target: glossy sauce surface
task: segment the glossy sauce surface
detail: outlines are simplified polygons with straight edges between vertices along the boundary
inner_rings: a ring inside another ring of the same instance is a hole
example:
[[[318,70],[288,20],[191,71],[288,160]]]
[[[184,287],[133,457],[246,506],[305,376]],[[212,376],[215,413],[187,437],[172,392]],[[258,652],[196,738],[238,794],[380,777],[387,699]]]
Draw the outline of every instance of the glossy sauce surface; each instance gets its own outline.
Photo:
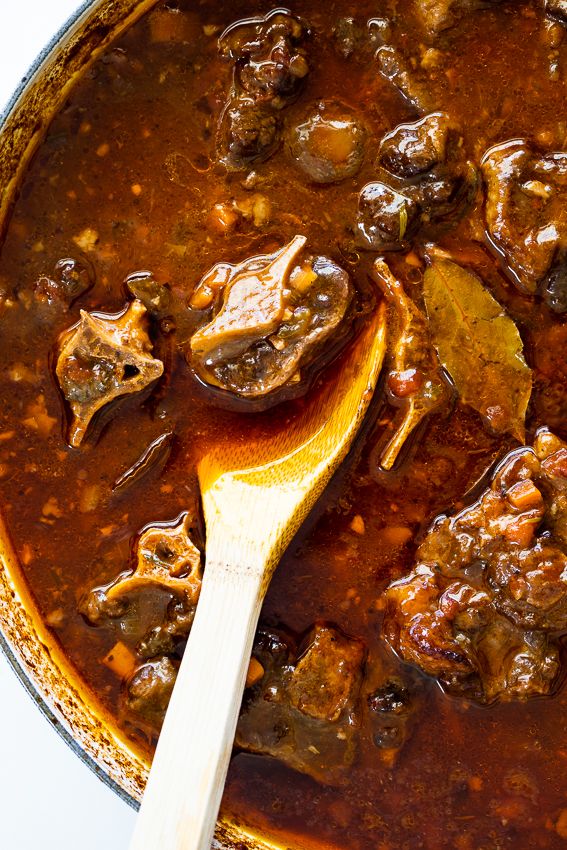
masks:
[[[79,308],[114,314],[126,305],[125,277],[148,269],[185,303],[202,276],[217,262],[233,262],[273,250],[303,232],[313,253],[331,256],[352,274],[362,313],[381,297],[369,277],[374,253],[354,250],[352,232],[360,188],[373,177],[379,141],[398,124],[417,119],[418,113],[376,69],[372,51],[343,57],[331,36],[338,19],[352,14],[364,29],[369,18],[397,18],[396,45],[418,59],[429,49],[443,53],[427,77],[432,101],[460,124],[468,157],[476,164],[491,145],[517,137],[535,138],[551,150],[564,150],[567,137],[566,107],[567,40],[551,32],[538,3],[506,2],[469,13],[427,46],[408,0],[356,4],[310,0],[291,10],[310,24],[309,76],[300,97],[285,110],[286,127],[300,122],[307,104],[328,97],[343,102],[362,116],[368,136],[364,161],[357,175],[331,185],[312,185],[297,170],[283,145],[266,161],[253,165],[259,179],[253,191],[242,185],[247,173],[229,173],[214,163],[216,123],[230,84],[231,67],[219,56],[216,39],[226,24],[271,10],[266,3],[180,4],[185,36],[162,40],[151,14],[138,23],[88,71],[54,121],[23,182],[0,254],[0,500],[28,583],[45,618],[78,671],[140,749],[152,749],[153,736],[120,714],[121,681],[103,661],[117,641],[116,630],[94,627],[80,613],[81,600],[93,587],[107,585],[130,566],[132,540],[149,523],[172,521],[184,511],[200,513],[194,459],[219,435],[243,441],[267,429],[288,427],[304,403],[300,398],[257,414],[220,408],[187,367],[184,350],[194,325],[190,315],[173,328],[153,327],[154,355],[165,361],[166,377],[148,394],[127,398],[108,416],[102,416],[79,451],[66,446],[65,409],[53,372],[57,336],[79,319]],[[392,848],[560,848],[567,837],[566,792],[567,727],[564,689],[549,698],[483,707],[444,694],[433,680],[408,671],[419,701],[411,733],[392,764],[382,758],[367,720],[346,786],[324,786],[268,757],[237,752],[232,761],[223,806],[237,821],[301,845],[380,850]],[[412,568],[417,543],[438,514],[462,508],[486,471],[518,442],[489,434],[474,410],[456,403],[426,421],[393,473],[382,472],[377,457],[394,410],[380,393],[355,449],[276,571],[260,621],[301,636],[322,619],[366,643],[369,667],[389,653],[380,638],[383,588]],[[480,195],[464,218],[435,241],[476,272],[519,327],[535,383],[527,421],[527,443],[542,424],[567,439],[567,325],[538,299],[520,295],[495,252],[487,249]],[[79,257],[93,269],[95,285],[70,306],[35,298],[35,284],[62,257]],[[133,486],[112,491],[117,478],[163,433],[174,433],[171,454]],[[244,208],[256,194],[268,199],[268,214],[242,214],[237,229],[220,233],[211,218],[213,206],[233,198]],[[410,264],[404,251],[388,258],[412,295],[419,297],[423,264]],[[141,629],[135,617],[120,638],[134,644]],[[139,602],[142,622],[158,603],[150,594]],[[202,526],[195,542],[205,545]]]

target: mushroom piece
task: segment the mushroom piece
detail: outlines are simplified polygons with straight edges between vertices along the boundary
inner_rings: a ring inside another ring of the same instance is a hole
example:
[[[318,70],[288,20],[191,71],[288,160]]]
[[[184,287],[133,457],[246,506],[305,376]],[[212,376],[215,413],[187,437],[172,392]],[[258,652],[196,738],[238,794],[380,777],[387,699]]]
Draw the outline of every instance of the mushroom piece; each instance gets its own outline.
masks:
[[[59,352],[56,364],[56,375],[62,392],[71,409],[71,418],[69,440],[71,446],[78,447],[82,442],[92,419],[98,411],[117,398],[142,391],[163,374],[164,367],[161,361],[151,356],[152,345],[144,325],[145,307],[139,300],[134,300],[123,313],[116,315],[92,314],[82,310],[80,321],[62,335],[59,345]]]
[[[364,155],[364,147],[366,132],[360,120],[350,107],[334,101],[321,101],[315,108],[311,109],[304,121],[293,128],[288,141],[290,153],[294,161],[303,173],[313,182],[322,184],[337,182],[355,175],[360,168]]]
[[[289,244],[273,254],[254,257],[237,265],[217,264],[201,281],[193,294],[200,306],[209,299],[213,314],[212,319],[194,334],[190,341],[189,362],[198,376],[206,383],[247,398],[261,397],[288,383],[300,380],[299,369],[312,362],[321,347],[345,317],[352,295],[348,274],[331,260],[324,257],[301,257],[306,241],[304,236],[295,236]]]

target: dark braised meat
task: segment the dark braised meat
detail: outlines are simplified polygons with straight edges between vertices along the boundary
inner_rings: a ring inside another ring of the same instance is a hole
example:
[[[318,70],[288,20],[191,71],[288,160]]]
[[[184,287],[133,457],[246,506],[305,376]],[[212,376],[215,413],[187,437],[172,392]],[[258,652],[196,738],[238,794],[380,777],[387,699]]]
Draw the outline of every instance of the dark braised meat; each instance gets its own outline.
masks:
[[[147,310],[139,300],[134,300],[123,313],[117,316],[89,313],[82,309],[79,323],[67,331],[60,340],[56,368],[56,374],[62,392],[71,410],[71,420],[68,440],[71,446],[77,447],[81,444],[92,419],[98,411],[119,397],[142,391],[162,375],[164,367],[161,361],[151,356],[152,345],[146,330],[144,317]]]
[[[475,504],[453,517],[441,517],[435,522],[417,553],[417,566],[409,576],[392,584],[386,592],[387,610],[385,633],[388,641],[404,660],[412,663],[439,680],[448,690],[483,702],[522,699],[551,693],[561,668],[556,634],[567,629],[567,544],[565,532],[567,513],[567,446],[546,430],[539,431],[533,447],[512,451],[500,465],[489,488]]]
[[[384,137],[379,147],[377,182],[368,183],[360,193],[355,231],[358,247],[378,251],[403,249],[418,229],[429,235],[433,225],[450,223],[462,214],[476,187],[475,170],[463,157],[462,138],[449,117],[445,113],[435,112],[413,123],[400,125]]]
[[[340,181],[355,175],[363,162],[366,131],[360,119],[349,106],[333,101],[322,101],[309,111],[304,120],[293,128],[289,135],[289,149],[292,157],[301,171],[314,183],[331,183]]]
[[[169,657],[163,656],[149,661],[139,667],[126,684],[123,699],[123,710],[130,715],[134,715],[137,722],[147,727],[152,731],[160,728],[166,712],[176,679],[178,667]]]
[[[231,91],[221,119],[218,138],[219,157],[229,169],[242,169],[255,160],[268,158],[279,142],[280,111],[296,98],[309,69],[305,55],[304,45],[308,32],[303,23],[296,17],[283,10],[275,10],[265,17],[239,22],[228,27],[219,39],[219,52],[234,63],[233,81]]]
[[[215,266],[201,281],[194,293],[200,308],[208,302],[212,307],[212,319],[191,337],[189,359],[196,373],[207,383],[248,398],[261,397],[286,384],[301,381],[301,369],[311,363],[344,319],[352,297],[352,289],[347,273],[327,257],[301,257],[306,241],[305,237],[296,236],[290,243],[272,255],[253,257],[237,265],[221,264]]]
[[[556,312],[564,312],[567,307],[567,152],[541,153],[524,140],[514,140],[493,147],[484,156],[481,167],[486,184],[486,224],[489,237],[503,255],[519,286],[523,291],[534,293],[539,287],[549,307]]]
[[[360,641],[347,637],[336,629],[325,625],[317,625],[297,654],[292,640],[275,633],[260,631],[252,654],[261,667],[262,676],[246,693],[237,729],[236,746],[249,751],[274,756],[300,772],[307,773],[325,785],[340,782],[355,755],[358,720],[357,705],[362,678],[365,649]]]

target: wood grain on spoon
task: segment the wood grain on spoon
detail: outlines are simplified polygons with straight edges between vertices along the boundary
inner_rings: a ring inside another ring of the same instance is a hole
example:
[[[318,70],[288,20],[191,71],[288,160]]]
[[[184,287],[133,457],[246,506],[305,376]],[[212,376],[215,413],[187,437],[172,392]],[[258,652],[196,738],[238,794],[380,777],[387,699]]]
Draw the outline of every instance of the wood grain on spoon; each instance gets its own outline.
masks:
[[[207,534],[206,569],[195,619],[159,740],[130,850],[209,850],[229,762],[260,607],[275,568],[287,546],[348,451],[370,403],[381,368],[385,349],[385,308],[381,304],[343,362],[336,377],[310,404],[297,426],[280,432],[273,438],[245,445],[222,445],[202,459],[198,468]]]

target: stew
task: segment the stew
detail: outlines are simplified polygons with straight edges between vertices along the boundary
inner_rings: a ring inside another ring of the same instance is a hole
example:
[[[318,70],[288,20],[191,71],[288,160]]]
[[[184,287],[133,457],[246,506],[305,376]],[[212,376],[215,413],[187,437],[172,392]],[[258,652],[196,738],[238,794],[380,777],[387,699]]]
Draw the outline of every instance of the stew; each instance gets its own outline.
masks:
[[[476,849],[560,848],[567,842],[565,639],[567,632],[567,12],[566,0],[334,0],[274,9],[264,2],[160,2],[89,67],[53,121],[27,172],[10,216],[0,255],[0,498],[24,576],[48,625],[82,678],[140,753],[152,754],[198,602],[207,548],[196,475],[197,458],[218,440],[239,442],[293,426],[382,299],[388,307],[388,360],[365,426],[350,456],[286,554],[267,594],[253,650],[224,801],[223,813],[292,847]]]

